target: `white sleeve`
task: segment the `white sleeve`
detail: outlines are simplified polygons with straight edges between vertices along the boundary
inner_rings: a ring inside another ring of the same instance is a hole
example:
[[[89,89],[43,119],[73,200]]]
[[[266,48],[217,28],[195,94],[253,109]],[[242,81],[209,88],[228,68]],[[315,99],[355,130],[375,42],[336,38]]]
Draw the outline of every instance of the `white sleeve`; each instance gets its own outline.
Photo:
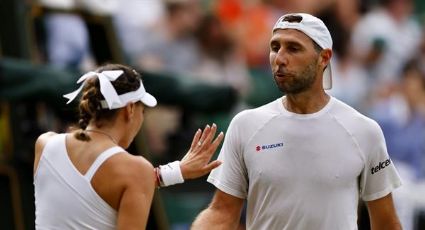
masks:
[[[248,187],[247,170],[243,158],[243,150],[241,142],[241,132],[240,127],[238,127],[235,121],[237,119],[233,119],[227,131],[223,145],[218,158],[220,160],[224,163],[212,171],[209,176],[207,180],[209,182],[222,191],[233,196],[243,199],[245,199],[247,195]]]
[[[381,198],[388,194],[401,185],[401,180],[392,161],[389,156],[387,150],[384,136],[380,127],[376,124],[375,129],[371,134],[369,146],[369,152],[366,152],[366,163],[361,175],[360,184],[360,195],[364,201],[369,201]]]

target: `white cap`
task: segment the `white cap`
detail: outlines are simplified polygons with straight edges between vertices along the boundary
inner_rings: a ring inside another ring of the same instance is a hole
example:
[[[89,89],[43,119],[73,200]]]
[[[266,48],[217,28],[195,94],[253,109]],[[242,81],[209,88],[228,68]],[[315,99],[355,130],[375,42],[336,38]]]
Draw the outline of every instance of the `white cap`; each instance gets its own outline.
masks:
[[[332,49],[332,38],[330,33],[323,21],[316,17],[309,14],[303,13],[292,13],[281,16],[275,24],[273,28],[273,32],[278,29],[293,29],[301,31],[309,37],[315,42],[323,49]],[[328,65],[325,69],[323,75],[323,89],[332,89],[332,79],[331,66],[330,61]],[[296,17],[290,17],[294,15]]]

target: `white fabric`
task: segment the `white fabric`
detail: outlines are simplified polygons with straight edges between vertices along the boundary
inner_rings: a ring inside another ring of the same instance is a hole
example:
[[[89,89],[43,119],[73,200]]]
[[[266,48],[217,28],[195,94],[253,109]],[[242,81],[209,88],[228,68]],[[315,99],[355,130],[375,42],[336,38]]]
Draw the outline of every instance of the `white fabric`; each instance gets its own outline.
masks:
[[[112,156],[120,152],[124,152],[126,151],[122,148],[118,146],[116,146],[104,151],[104,152],[99,155],[87,171],[85,175],[83,176],[90,182],[93,176],[96,172],[98,168],[102,165],[102,163]]]
[[[104,71],[100,73],[95,72],[91,71],[85,74],[78,79],[77,84],[82,83],[80,87],[76,90],[68,94],[64,95],[64,97],[69,99],[67,103],[68,104],[73,101],[80,92],[84,86],[86,82],[86,80],[92,77],[97,76],[99,80],[100,90],[106,101],[109,108],[115,105],[121,105],[121,101],[112,84],[111,81],[115,81],[117,78],[123,74],[123,70],[114,70],[112,71]]]
[[[332,41],[331,35],[323,21],[316,17],[312,15],[304,13],[290,13],[292,14],[287,14],[280,17],[274,26],[273,31],[277,29],[294,29],[298,30],[302,32],[308,36],[319,45],[322,49],[332,49],[333,42]],[[301,16],[302,20],[299,22],[291,22],[283,20],[289,16]]]
[[[273,28],[273,32],[278,29],[293,29],[301,31],[309,37],[315,42],[323,49],[328,49],[332,50],[333,43],[331,35],[329,31],[323,21],[316,17],[312,15],[304,13],[290,13],[282,16],[278,19]],[[331,63],[329,63],[323,74],[323,89],[332,89],[332,78]],[[303,19],[299,22],[289,22],[284,19],[289,16],[299,16]]]
[[[332,97],[329,103],[321,111],[311,114],[297,114],[289,112],[283,107],[282,98],[258,108],[241,112],[231,121],[219,158],[224,163],[210,174],[208,181],[224,192],[243,199],[247,199],[247,229],[295,229],[312,230],[329,229],[336,230],[357,229],[357,208],[359,196],[366,201],[377,199],[389,194],[392,190],[401,185],[400,179],[387,153],[384,138],[380,128],[376,122],[362,115],[344,103]],[[375,171],[372,175],[372,167]]]
[[[82,83],[80,87],[76,90],[63,96],[68,99],[67,105],[74,100],[79,94],[83,88],[87,80],[95,76],[99,79],[100,90],[106,101],[101,101],[102,108],[106,108],[113,109],[121,108],[125,106],[129,103],[139,101],[139,100],[149,107],[154,107],[157,103],[156,99],[151,95],[147,93],[143,85],[142,81],[140,81],[140,86],[138,90],[119,95],[117,93],[111,82],[114,81],[125,72],[122,70],[108,70],[97,73],[92,71],[85,74],[78,79],[77,84]]]
[[[184,179],[181,172],[180,165],[180,161],[176,161],[169,163],[166,165],[160,165],[160,174],[162,179],[163,185],[161,186],[168,186],[176,184],[183,183]]]
[[[116,229],[117,212],[104,201],[96,192],[91,185],[90,180],[100,165],[107,159],[113,155],[120,152],[126,151],[119,147],[114,147],[102,153],[88,171],[88,174],[82,175],[75,167],[70,160],[67,153],[65,141],[66,134],[61,134],[52,138],[45,146],[34,177],[36,217],[35,224],[37,230],[52,229]]]

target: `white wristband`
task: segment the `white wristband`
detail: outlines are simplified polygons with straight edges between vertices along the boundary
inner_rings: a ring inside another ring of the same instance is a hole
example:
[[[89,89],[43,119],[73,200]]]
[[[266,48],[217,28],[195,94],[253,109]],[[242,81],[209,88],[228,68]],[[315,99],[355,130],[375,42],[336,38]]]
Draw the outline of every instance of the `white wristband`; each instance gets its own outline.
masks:
[[[171,163],[169,163],[166,165],[160,165],[159,167],[159,171],[162,182],[161,186],[168,186],[176,184],[183,183],[184,179],[181,172],[180,165],[180,161],[175,161]]]

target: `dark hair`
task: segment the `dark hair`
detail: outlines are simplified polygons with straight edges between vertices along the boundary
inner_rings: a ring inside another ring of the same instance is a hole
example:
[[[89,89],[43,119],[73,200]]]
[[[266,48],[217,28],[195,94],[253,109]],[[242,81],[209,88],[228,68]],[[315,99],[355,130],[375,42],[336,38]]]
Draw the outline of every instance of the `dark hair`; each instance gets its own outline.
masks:
[[[311,39],[313,43],[315,51],[318,53],[319,53],[324,49],[318,45],[313,39]]]
[[[80,99],[78,108],[79,112],[79,119],[78,123],[80,130],[75,133],[75,138],[84,141],[89,141],[90,139],[86,132],[84,131],[90,122],[93,121],[97,127],[101,127],[103,125],[104,121],[112,119],[116,116],[118,109],[102,109],[101,102],[104,98],[100,90],[99,81],[97,77],[93,77],[87,80],[81,92],[82,95]],[[140,86],[140,81],[141,77],[139,73],[133,69],[127,66],[119,64],[108,64],[98,68],[95,72],[99,73],[106,70],[123,70],[124,73],[114,81],[111,82],[118,95],[137,90]]]
[[[282,20],[282,21],[286,21],[291,23],[294,22],[299,23],[302,21],[303,17],[300,15],[287,15],[289,16],[285,16]]]

